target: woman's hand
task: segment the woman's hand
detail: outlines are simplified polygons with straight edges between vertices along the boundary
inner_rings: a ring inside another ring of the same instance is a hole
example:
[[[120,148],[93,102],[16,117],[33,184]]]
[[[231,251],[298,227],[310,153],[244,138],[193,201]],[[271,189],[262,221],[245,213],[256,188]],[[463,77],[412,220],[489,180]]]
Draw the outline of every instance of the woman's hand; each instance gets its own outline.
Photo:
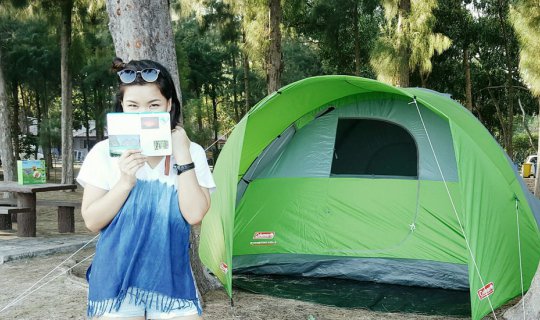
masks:
[[[138,169],[142,167],[147,160],[146,156],[142,155],[140,150],[125,150],[118,160],[118,165],[121,175],[117,183],[109,190],[102,189],[88,184],[84,189],[81,212],[87,228],[94,232],[98,232],[112,221],[123,205],[136,183],[136,173]]]
[[[191,142],[187,135],[185,131],[181,126],[177,125],[172,131],[172,152],[175,159],[178,164],[186,164],[191,162],[190,147]]]
[[[131,188],[135,187],[136,181],[136,172],[144,165],[147,160],[147,157],[141,154],[141,150],[125,150],[122,154],[118,161],[118,165],[121,173],[120,181],[121,181]]]

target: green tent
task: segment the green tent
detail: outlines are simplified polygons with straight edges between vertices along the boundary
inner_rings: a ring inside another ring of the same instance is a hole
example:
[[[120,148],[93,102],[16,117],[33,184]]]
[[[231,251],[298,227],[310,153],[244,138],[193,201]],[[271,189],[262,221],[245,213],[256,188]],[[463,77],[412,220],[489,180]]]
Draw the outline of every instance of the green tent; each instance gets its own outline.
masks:
[[[220,279],[228,293],[232,295],[232,272],[247,272],[259,274],[284,274],[323,277],[336,277],[406,285],[470,290],[472,318],[478,319],[529,288],[540,258],[540,204],[528,191],[509,158],[489,133],[471,113],[446,95],[420,88],[397,88],[372,80],[348,76],[323,76],[305,79],[289,85],[263,99],[237,124],[222,151],[213,172],[218,188],[212,196],[212,206],[202,225],[199,254],[204,264]]]

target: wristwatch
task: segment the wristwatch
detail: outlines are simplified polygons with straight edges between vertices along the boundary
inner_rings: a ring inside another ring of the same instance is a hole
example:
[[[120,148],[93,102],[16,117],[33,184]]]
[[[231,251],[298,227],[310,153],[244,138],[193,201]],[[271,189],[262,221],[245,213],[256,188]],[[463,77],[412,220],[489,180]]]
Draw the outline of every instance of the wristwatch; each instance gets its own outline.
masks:
[[[174,163],[173,168],[176,172],[178,176],[179,175],[184,172],[188,171],[195,168],[195,166],[193,162],[188,164],[182,165],[175,164]]]

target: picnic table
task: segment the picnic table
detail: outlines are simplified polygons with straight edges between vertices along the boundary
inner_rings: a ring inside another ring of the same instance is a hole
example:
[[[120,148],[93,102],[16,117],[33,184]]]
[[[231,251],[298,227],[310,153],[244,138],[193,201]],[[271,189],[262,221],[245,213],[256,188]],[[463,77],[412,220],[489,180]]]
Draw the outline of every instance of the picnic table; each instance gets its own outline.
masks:
[[[0,181],[0,192],[10,192],[15,194],[17,199],[17,208],[13,208],[13,212],[17,212],[17,220],[18,226],[17,231],[17,235],[21,237],[36,237],[36,207],[37,203],[36,198],[36,193],[41,192],[65,190],[73,190],[77,188],[76,184],[54,184],[56,183],[39,184],[21,185],[14,181]]]

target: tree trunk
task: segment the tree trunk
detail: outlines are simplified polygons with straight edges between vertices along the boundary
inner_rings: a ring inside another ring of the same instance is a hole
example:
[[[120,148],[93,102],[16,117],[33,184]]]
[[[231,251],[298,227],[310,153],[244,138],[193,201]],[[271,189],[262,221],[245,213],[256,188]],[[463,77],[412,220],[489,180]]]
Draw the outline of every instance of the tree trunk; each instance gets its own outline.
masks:
[[[358,9],[358,0],[355,0],[354,3],[353,10],[352,14],[353,14],[353,25],[355,52],[355,74],[356,76],[360,76],[360,70],[361,66],[360,57],[360,38],[359,33],[358,18],[359,14]]]
[[[47,91],[45,86],[44,95],[43,93],[42,102],[41,115],[39,116],[41,119],[38,123],[38,134],[40,137],[40,143],[42,147],[43,153],[46,163],[46,176],[49,180],[52,176],[50,175],[53,163],[52,164],[51,147],[51,138],[49,117],[48,110],[49,108],[47,100]]]
[[[429,74],[425,74],[421,72],[419,72],[421,83],[421,87],[423,88],[427,88],[427,81],[429,77]]]
[[[182,104],[182,96],[181,92],[174,38],[169,10],[169,0],[157,0],[153,1],[137,0],[125,0],[121,1],[111,0],[107,0],[106,4],[109,17],[109,28],[114,42],[116,55],[121,58],[126,62],[133,60],[151,59],[160,63],[167,68],[173,79],[180,103]],[[180,115],[179,122],[182,123],[183,116]]]
[[[478,116],[478,120],[482,123],[486,123],[484,121],[484,117],[482,115],[481,107],[477,105],[474,105],[473,103],[473,109],[476,110],[477,116]]]
[[[218,131],[219,125],[218,127],[217,110],[217,102],[215,97],[212,98],[213,112],[213,125],[214,137],[214,141],[217,141],[219,137],[218,136]],[[217,148],[217,142],[215,145],[216,145]]]
[[[473,107],[472,98],[472,86],[470,69],[469,52],[469,48],[466,46],[463,51],[463,63],[465,75],[465,84],[466,102],[466,106],[468,110],[472,112]]]
[[[197,124],[198,132],[201,133],[203,132],[203,124],[202,117],[203,119],[202,110],[202,100],[200,97],[200,93],[199,89],[196,89],[197,108],[196,113]],[[200,87],[196,86],[194,87],[198,88]]]
[[[71,41],[71,32],[73,0],[63,0],[61,7],[61,34],[60,38],[61,44],[61,77],[62,95],[61,99],[62,103],[61,129],[62,151],[62,171],[61,184],[70,184],[74,183],[73,163],[73,126],[72,115],[73,111],[72,100],[72,89],[70,65],[70,58],[69,60]]]
[[[217,279],[213,278],[206,278],[209,277],[206,273],[205,269],[201,266],[193,269],[193,273],[196,280],[197,285],[199,292],[204,293],[217,288],[221,285]],[[190,248],[190,257],[198,257],[199,247],[200,232],[201,228],[201,224],[193,225],[191,229],[191,237],[190,235],[192,245]],[[194,266],[193,261],[192,262],[192,266]],[[199,279],[205,279],[200,281]],[[201,299],[202,302],[202,296]]]
[[[537,168],[535,174],[535,182],[534,193],[537,198],[540,198],[540,180],[538,172],[540,172],[540,170],[538,170],[538,162],[537,164]],[[540,137],[538,140],[537,153],[537,155],[540,155]],[[539,112],[537,116],[537,118],[539,118],[540,120],[540,97],[538,97],[538,102]],[[540,133],[540,125],[538,129],[539,131],[539,135]]]
[[[534,138],[531,133],[529,128],[528,125],[526,117],[526,113],[521,102],[520,98],[518,96],[518,104],[520,108],[522,115],[522,122],[527,135],[528,136],[531,149],[533,149],[535,148],[534,143]],[[534,174],[535,174],[536,177],[536,171]]]
[[[89,107],[86,92],[84,85],[81,85],[81,89],[83,104],[84,124],[86,129],[85,131],[86,147],[87,153],[90,149],[90,127],[89,120],[90,122]]]
[[[35,99],[36,113],[37,127],[37,131],[36,133],[38,137],[39,138],[35,140],[35,146],[34,144],[36,156],[40,145],[39,140],[40,128],[42,107],[41,106],[41,98],[39,93],[38,90],[35,90]],[[25,126],[25,134],[29,134],[30,130],[29,129],[30,124],[27,120]]]
[[[104,123],[105,113],[103,99],[101,95],[99,93],[100,91],[96,88],[93,95],[94,100],[94,104],[96,107],[94,110],[94,118],[96,122],[95,131],[96,129],[96,142],[98,142],[104,140]]]
[[[2,162],[3,172],[3,177],[4,181],[16,181],[16,166],[14,154],[13,152],[12,137],[10,126],[0,125],[0,154]],[[7,98],[5,81],[1,67],[2,63],[1,48],[0,50],[0,124],[11,123],[9,117],[10,118]]]
[[[409,87],[409,71],[410,49],[408,45],[404,41],[399,48],[399,61],[400,59],[397,81],[397,85],[402,88]],[[411,0],[399,0],[398,9],[398,17],[397,32],[398,36],[404,38],[404,35],[408,33],[408,19],[410,14],[411,8]]]
[[[19,86],[16,80],[13,84],[12,92],[13,96],[13,110],[12,123],[11,128],[13,129],[12,132],[13,147],[15,156],[16,159],[20,159],[20,146],[19,135],[20,131],[19,122],[19,113],[20,109],[18,92]]]
[[[182,99],[174,38],[169,10],[169,0],[146,1],[142,0],[127,0],[121,1],[107,0],[106,4],[109,18],[109,27],[114,43],[116,55],[125,61],[147,59],[151,59],[160,63],[168,69],[173,79],[180,103],[182,103]],[[208,276],[200,276],[206,273],[199,271],[204,269],[200,260],[198,254],[191,254],[190,258],[201,300],[206,288],[211,287]],[[195,229],[191,234],[190,242],[196,244],[198,240]],[[181,113],[178,121],[182,124],[183,117]]]
[[[33,91],[27,90],[27,92],[25,93],[26,90],[21,90],[21,100],[22,104],[21,109],[22,111],[19,116],[20,117],[19,121],[20,123],[20,133],[25,135],[29,133],[29,130],[28,125],[29,127],[28,114],[29,114],[28,110],[31,103],[27,103],[26,101],[32,99],[32,95]],[[34,100],[36,105],[39,103],[37,100]]]
[[[250,98],[249,74],[250,72],[249,59],[247,54],[244,48],[244,50],[242,50],[243,63],[244,79],[244,83],[245,105],[245,109],[243,113],[245,114],[249,111],[250,107],[250,101],[249,96]],[[243,37],[244,47],[246,44],[246,40],[245,31],[243,31]]]
[[[280,0],[268,0],[270,21],[269,26],[269,32],[270,40],[267,58],[267,77],[268,95],[278,90],[281,86],[281,75],[283,67],[281,44],[281,33],[280,26],[282,18],[282,9]]]
[[[218,149],[218,145],[217,141],[219,137],[218,138],[219,125],[217,117],[217,105],[218,107],[217,99],[217,95],[214,88],[212,88],[212,94],[211,98],[212,100],[213,120],[214,141],[214,152],[214,163],[217,159],[219,150]]]
[[[212,101],[212,130],[214,134],[214,142],[218,140],[219,136],[219,124],[217,116],[217,108],[218,104],[217,99],[217,95],[215,90],[214,87],[210,87],[210,98]],[[217,143],[214,143],[213,153],[214,163],[215,163],[219,154],[218,145]]]
[[[505,144],[508,138],[509,133],[507,131],[507,125],[506,125],[503,113],[498,101],[499,101],[497,97],[492,93],[491,89],[487,90],[490,96],[492,102],[495,107],[496,111],[496,115],[499,121],[501,127],[502,135],[502,139]],[[491,81],[490,79],[489,84],[491,87]]]
[[[232,63],[233,77],[233,81],[232,86],[233,84],[233,108],[235,115],[235,121],[237,124],[240,120],[240,116],[241,117],[239,112],[237,94],[237,83],[236,62],[236,55],[233,51],[232,56]]]
[[[206,95],[204,95],[204,99],[205,101],[204,103],[206,111],[206,116],[209,120],[210,118],[212,113],[209,108],[208,96]]]
[[[508,36],[507,24],[507,20],[502,11],[509,5],[503,3],[499,0],[498,13],[501,31],[502,36],[505,41],[504,48],[505,52],[507,72],[506,73],[506,89],[508,105],[507,116],[507,132],[508,134],[506,138],[505,144],[505,148],[508,156],[514,160],[512,139],[513,137],[513,120],[514,116],[513,103],[514,91],[512,81],[513,75],[512,58],[510,55],[510,46],[509,42],[511,41]]]
[[[535,319],[540,319],[540,309],[538,306],[538,301],[540,301],[540,265],[539,265],[530,287],[528,291],[520,301],[515,305],[506,311],[503,315],[504,319],[510,320]]]

